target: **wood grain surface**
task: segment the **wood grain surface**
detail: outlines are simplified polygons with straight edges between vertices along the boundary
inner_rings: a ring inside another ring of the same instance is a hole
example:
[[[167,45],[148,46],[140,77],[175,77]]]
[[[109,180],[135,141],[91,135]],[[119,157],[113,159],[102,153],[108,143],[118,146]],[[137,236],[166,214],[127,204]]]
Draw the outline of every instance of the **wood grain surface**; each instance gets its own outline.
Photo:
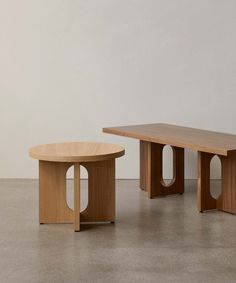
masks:
[[[128,137],[135,138],[140,140],[152,142],[162,144],[166,144],[178,147],[188,148],[194,150],[203,152],[207,152],[226,156],[231,151],[236,150],[236,135],[222,133],[192,128],[177,126],[168,124],[158,123],[156,124],[151,124],[137,125],[116,127],[104,128],[102,132]]]
[[[29,155],[33,158],[40,160],[48,161],[61,162],[82,162],[95,161],[99,161],[117,158],[123,156],[125,152],[124,148],[118,145],[108,143],[88,142],[70,142],[66,143],[58,143],[41,145],[33,147],[29,150]]]

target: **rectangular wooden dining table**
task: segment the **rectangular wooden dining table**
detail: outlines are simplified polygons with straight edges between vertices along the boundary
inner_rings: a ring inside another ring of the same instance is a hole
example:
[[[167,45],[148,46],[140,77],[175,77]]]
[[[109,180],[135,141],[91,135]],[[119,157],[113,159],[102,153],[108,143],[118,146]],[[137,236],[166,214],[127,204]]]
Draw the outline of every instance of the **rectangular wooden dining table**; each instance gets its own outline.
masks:
[[[161,123],[149,124],[125,126],[103,128],[103,132],[107,133],[136,139],[140,140],[140,188],[148,192],[150,198],[174,194],[184,194],[184,149],[186,148],[194,150],[198,152],[198,174],[197,205],[199,212],[212,209],[216,209],[235,214],[236,212],[236,135],[204,130]],[[216,199],[212,197],[210,190],[210,165],[212,157],[218,155],[221,161],[222,179],[222,186],[221,195]],[[162,176],[162,167],[163,149],[165,145],[170,145],[173,150],[173,179],[171,183],[166,185]]]

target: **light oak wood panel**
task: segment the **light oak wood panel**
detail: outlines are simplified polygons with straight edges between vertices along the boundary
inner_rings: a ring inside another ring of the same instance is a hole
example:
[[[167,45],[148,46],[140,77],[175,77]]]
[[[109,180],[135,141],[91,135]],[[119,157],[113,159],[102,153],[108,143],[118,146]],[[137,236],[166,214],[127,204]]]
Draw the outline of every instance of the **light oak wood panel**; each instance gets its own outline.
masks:
[[[64,162],[79,162],[98,161],[112,159],[117,158],[123,156],[125,152],[124,148],[118,145],[108,143],[88,142],[71,142],[67,143],[58,143],[42,145],[36,146],[30,149],[29,152],[30,156],[33,158],[45,161]]]
[[[81,212],[81,222],[114,222],[115,220],[115,159],[108,160],[95,162],[81,163],[88,171],[88,193],[89,191],[88,200],[88,205],[86,209]]]
[[[81,164],[78,163],[74,164],[74,230],[77,232],[81,231],[80,230],[80,165]]]
[[[74,212],[68,206],[66,200],[66,173],[69,168],[74,164],[70,163],[61,163],[55,162],[39,161],[39,223],[74,223]]]
[[[101,161],[81,163],[88,171],[88,206],[84,211],[80,212],[80,164],[78,163],[75,164],[69,163],[55,162],[39,161],[39,220],[41,224],[46,223],[74,223],[74,231],[80,231],[80,222],[115,222],[115,159]],[[74,164],[74,211],[68,207],[66,200],[66,172]]]
[[[168,185],[165,184],[163,178],[162,170],[163,163],[162,165],[163,151],[164,145],[160,144],[143,141],[140,141],[140,187],[148,192],[149,198],[168,195],[173,194],[180,194],[184,193],[184,149],[176,147],[173,147],[173,181]]]
[[[166,144],[178,147],[189,148],[193,150],[212,153],[226,156],[229,152],[236,149],[236,135],[222,133],[197,129],[166,124],[160,123],[155,124],[151,124],[137,125],[116,127],[104,128],[102,132],[128,137],[135,138],[141,140],[162,144]]]

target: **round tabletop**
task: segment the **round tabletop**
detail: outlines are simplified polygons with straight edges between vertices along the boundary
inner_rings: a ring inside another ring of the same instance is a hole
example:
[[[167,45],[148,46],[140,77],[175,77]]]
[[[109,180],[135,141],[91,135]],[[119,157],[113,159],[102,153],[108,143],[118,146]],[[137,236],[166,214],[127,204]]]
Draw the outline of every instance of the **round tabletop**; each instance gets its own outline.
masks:
[[[117,158],[123,156],[125,152],[124,148],[118,145],[108,143],[90,142],[70,142],[66,143],[59,143],[40,145],[33,147],[29,150],[29,155],[33,158],[40,160],[46,161],[63,162],[82,162],[95,161],[99,161]]]

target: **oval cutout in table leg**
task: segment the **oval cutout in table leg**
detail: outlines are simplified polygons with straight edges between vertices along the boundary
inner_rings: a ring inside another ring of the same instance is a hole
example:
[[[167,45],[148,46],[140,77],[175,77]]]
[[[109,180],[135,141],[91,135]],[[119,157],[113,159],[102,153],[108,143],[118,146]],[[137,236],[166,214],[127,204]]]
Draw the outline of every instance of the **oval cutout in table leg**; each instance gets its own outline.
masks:
[[[86,169],[86,168],[81,165],[80,167],[81,181],[80,202],[80,211],[83,211],[88,205],[88,173]],[[68,205],[70,209],[74,210],[74,166],[72,166],[68,169],[66,177],[67,182],[66,187],[66,197],[67,205]]]
[[[74,210],[74,166],[72,165],[68,170],[66,174],[66,200],[67,204],[70,209]]]
[[[222,180],[221,171],[222,169],[221,162],[220,158],[216,155],[211,159],[210,166],[210,192],[212,197],[216,199],[218,199],[221,194],[222,188]]]
[[[80,168],[81,178],[81,194],[80,198],[81,202],[80,207],[80,212],[84,211],[87,208],[88,204],[88,173],[87,169],[83,166],[81,164]]]
[[[162,176],[163,182],[165,186],[169,186],[173,181],[174,176],[173,167],[173,150],[171,146],[167,145],[166,144],[163,148],[162,153]]]

